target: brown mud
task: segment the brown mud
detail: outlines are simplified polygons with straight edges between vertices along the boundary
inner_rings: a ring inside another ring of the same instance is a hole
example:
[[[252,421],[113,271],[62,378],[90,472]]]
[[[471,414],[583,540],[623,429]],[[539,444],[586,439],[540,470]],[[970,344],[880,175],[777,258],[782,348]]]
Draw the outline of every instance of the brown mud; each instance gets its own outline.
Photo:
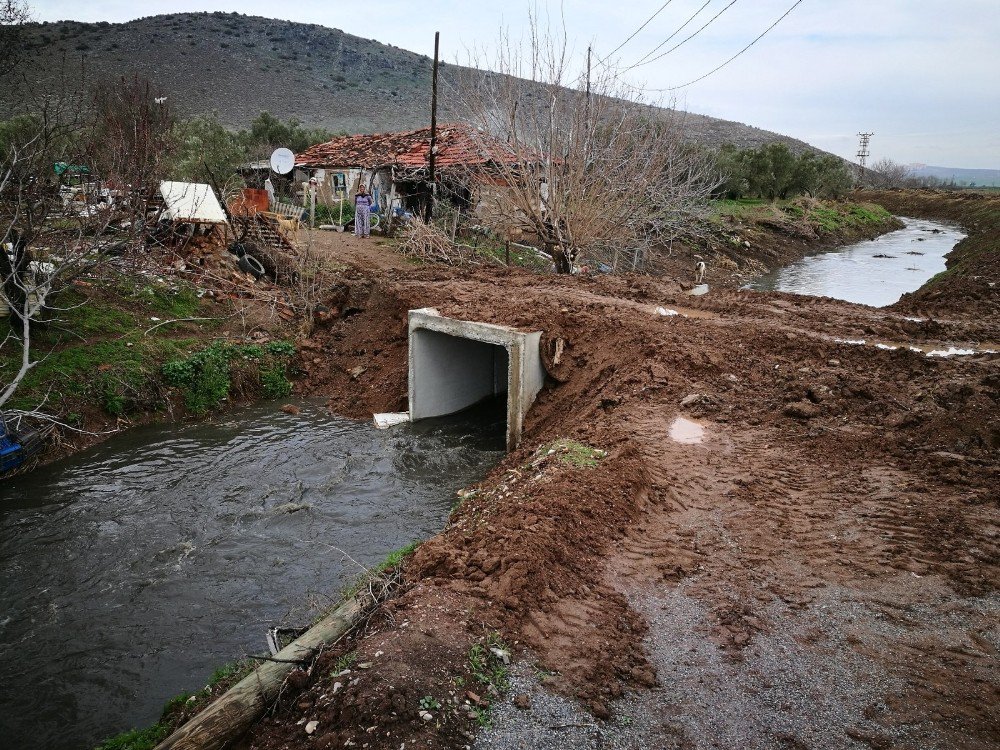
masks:
[[[444,531],[421,546],[405,568],[406,586],[353,640],[331,651],[238,746],[246,748],[463,747],[478,731],[473,712],[492,700],[470,667],[469,648],[496,632],[517,659],[535,665],[545,688],[582,703],[600,723],[613,717],[622,695],[649,696],[647,730],[640,747],[717,747],[699,731],[730,710],[725,692],[698,689],[703,677],[663,660],[661,644],[676,640],[680,599],[706,614],[684,630],[759,697],[753,721],[761,727],[742,747],[989,748],[1000,735],[1000,679],[996,589],[1000,567],[1000,354],[943,358],[870,346],[874,340],[963,347],[1000,341],[997,306],[930,303],[885,311],[826,299],[720,289],[703,298],[686,297],[681,282],[642,276],[554,277],[501,268],[462,270],[412,266],[379,243],[338,236],[325,249],[345,265],[332,319],[304,344],[302,393],[326,395],[335,412],[359,418],[406,408],[407,310],[433,306],[445,315],[544,331],[544,348],[562,338],[565,349],[526,420],[523,444],[466,495]],[[822,713],[823,673],[798,695],[799,729],[775,730],[793,703],[766,700],[770,684],[751,667],[770,638],[793,633],[797,652],[841,676],[836,700],[857,705],[857,712]],[[585,467],[545,448],[562,437],[605,451]],[[672,440],[671,425],[677,416],[697,420],[705,429],[701,444]],[[333,664],[348,650],[362,668],[340,672]],[[917,308],[942,314],[917,322],[903,314]],[[658,305],[690,314],[657,316]],[[904,212],[922,215],[916,201]],[[981,227],[968,226],[975,243]]]

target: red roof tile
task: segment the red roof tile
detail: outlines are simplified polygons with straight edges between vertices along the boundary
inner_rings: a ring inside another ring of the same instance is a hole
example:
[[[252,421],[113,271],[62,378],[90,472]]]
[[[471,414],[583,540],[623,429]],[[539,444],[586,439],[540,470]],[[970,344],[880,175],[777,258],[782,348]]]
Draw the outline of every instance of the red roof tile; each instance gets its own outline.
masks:
[[[296,165],[308,167],[360,167],[369,168],[392,164],[405,168],[416,169],[427,167],[430,144],[430,127],[411,131],[365,135],[344,136],[311,147],[297,156]],[[452,124],[439,125],[437,132],[437,150],[436,165],[441,168],[452,166],[473,166],[496,162],[512,163],[519,160],[515,150],[505,143],[463,124]]]

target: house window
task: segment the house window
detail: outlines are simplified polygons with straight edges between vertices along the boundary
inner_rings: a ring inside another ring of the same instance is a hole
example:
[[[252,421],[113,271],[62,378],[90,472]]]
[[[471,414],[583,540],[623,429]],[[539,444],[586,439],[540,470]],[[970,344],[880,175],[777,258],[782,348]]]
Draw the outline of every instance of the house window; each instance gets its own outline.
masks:
[[[331,173],[331,188],[336,192],[345,192],[347,187],[346,175],[343,173]]]

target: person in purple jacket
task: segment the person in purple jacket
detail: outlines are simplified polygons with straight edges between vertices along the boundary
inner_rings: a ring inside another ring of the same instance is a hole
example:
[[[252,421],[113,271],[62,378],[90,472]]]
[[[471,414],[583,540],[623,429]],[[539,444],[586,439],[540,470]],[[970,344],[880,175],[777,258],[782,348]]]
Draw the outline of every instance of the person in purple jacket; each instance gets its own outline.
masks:
[[[366,238],[370,236],[370,211],[373,204],[372,196],[368,194],[363,184],[360,185],[354,198],[355,210],[355,236]]]

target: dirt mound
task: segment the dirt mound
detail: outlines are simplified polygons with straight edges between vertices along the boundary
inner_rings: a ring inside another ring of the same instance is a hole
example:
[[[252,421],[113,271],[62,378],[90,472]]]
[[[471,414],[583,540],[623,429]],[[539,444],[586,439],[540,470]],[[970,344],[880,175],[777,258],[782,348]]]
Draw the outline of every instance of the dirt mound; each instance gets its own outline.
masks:
[[[723,290],[699,299],[684,297],[679,283],[642,277],[552,278],[506,269],[385,271],[378,282],[354,269],[346,272],[339,319],[311,339],[308,390],[328,394],[335,409],[358,417],[406,406],[406,310],[431,305],[446,315],[545,331],[549,348],[561,341],[560,363],[527,417],[523,447],[510,455],[477,487],[469,488],[444,531],[421,546],[405,571],[410,587],[352,648],[373,667],[332,694],[338,678],[322,675],[301,701],[261,727],[249,746],[336,747],[346,742],[391,749],[410,739],[435,748],[466,745],[477,725],[466,690],[489,703],[469,665],[471,649],[496,633],[515,656],[534,663],[548,688],[582,701],[598,719],[609,717],[619,696],[673,678],[656,670],[648,648],[666,635],[648,630],[664,618],[641,615],[632,603],[639,594],[648,608],[680,591],[708,614],[696,634],[735,665],[819,607],[819,591],[839,592],[838,613],[855,597],[879,596],[898,575],[934,579],[938,598],[962,606],[995,596],[1000,544],[995,533],[1000,435],[996,355],[937,358],[884,342],[941,346],[970,340],[996,319],[915,321],[894,313],[830,300]],[[932,681],[946,690],[897,693],[868,729],[904,735],[915,710],[928,717],[945,746],[961,734],[965,747],[987,747],[996,716],[981,709],[986,692],[999,689],[980,653],[955,673],[945,651],[922,648],[920,676],[888,656],[907,634],[885,635],[873,610],[842,626],[866,631],[837,669],[858,659],[895,679]],[[680,444],[671,431],[678,416],[698,421],[705,433],[702,444]],[[325,734],[309,740],[297,720],[316,718]],[[826,640],[814,637],[801,646],[819,659]],[[421,718],[421,701],[442,705],[431,722]],[[930,604],[914,589],[914,607]],[[936,620],[920,638],[945,627]],[[807,699],[801,721],[813,721]],[[861,733],[847,724],[836,731]]]

